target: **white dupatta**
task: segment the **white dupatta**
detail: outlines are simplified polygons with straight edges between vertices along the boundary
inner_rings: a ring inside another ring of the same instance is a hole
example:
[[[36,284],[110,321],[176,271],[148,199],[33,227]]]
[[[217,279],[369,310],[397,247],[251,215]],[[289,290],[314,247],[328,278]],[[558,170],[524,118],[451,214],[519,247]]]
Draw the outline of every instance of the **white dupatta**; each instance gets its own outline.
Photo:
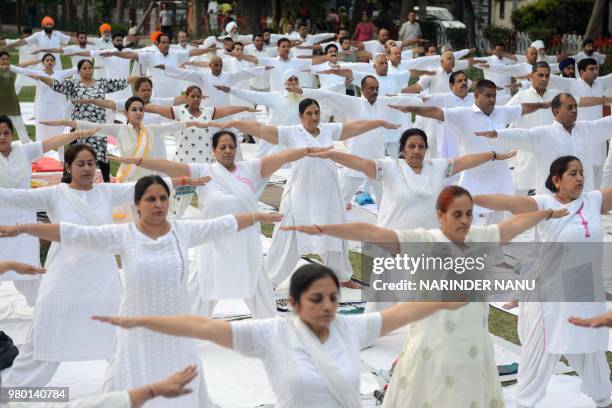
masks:
[[[231,236],[218,238],[201,246],[198,251],[198,263],[200,267],[199,282],[201,298],[205,300],[215,300],[227,298],[249,298],[254,296],[258,280],[263,269],[263,252],[260,239],[260,229],[258,225],[254,225]],[[257,212],[255,193],[248,186],[236,179],[234,175],[222,165],[217,162],[210,165],[213,182],[227,191],[243,205],[247,212]],[[204,211],[204,218],[210,218],[212,208]],[[237,252],[243,256],[236,256]],[[240,281],[240,285],[235,284]]]
[[[361,407],[362,405],[359,389],[352,388],[346,380],[334,362],[333,356],[328,355],[320,341],[315,335],[297,315],[292,320],[292,324],[295,329],[297,337],[301,342],[304,348],[311,357],[322,376],[326,381],[326,385],[331,393],[343,408],[350,408]],[[341,325],[335,319],[330,328],[330,334],[334,326],[347,344],[350,338]],[[360,361],[356,363],[356,367],[361,367]]]
[[[0,186],[7,188],[19,188],[25,180],[27,173],[27,166],[30,165],[20,145],[13,144],[11,147],[11,151],[8,158],[1,154],[0,155]]]
[[[429,197],[438,191],[434,191],[432,180],[431,163],[425,161],[420,174],[416,174],[409,166],[404,159],[398,159],[397,163],[403,176],[407,189],[412,195],[423,197]]]
[[[575,200],[560,207],[568,209],[569,214],[563,218],[548,220],[544,231],[540,230],[542,241],[539,245],[538,257],[532,269],[525,275],[525,279],[534,279],[538,281],[536,300],[527,295],[526,301],[541,301],[544,329],[546,333],[545,340],[546,351],[550,353],[590,353],[606,350],[608,343],[608,329],[585,330],[571,324],[566,320],[571,316],[589,316],[601,314],[606,312],[605,294],[602,275],[602,259],[596,259],[603,254],[599,251],[601,242],[586,243],[563,242],[561,234],[573,217],[579,217],[578,212],[588,204],[589,198],[583,193]]]

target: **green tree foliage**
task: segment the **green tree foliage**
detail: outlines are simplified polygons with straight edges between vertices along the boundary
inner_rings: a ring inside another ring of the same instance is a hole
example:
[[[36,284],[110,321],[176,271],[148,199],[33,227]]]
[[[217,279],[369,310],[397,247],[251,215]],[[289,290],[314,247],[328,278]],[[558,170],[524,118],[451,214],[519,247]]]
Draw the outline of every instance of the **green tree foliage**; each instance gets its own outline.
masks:
[[[492,47],[494,44],[499,43],[503,44],[507,46],[511,40],[512,30],[507,28],[495,26],[485,26],[482,31],[484,37],[490,42]]]
[[[547,37],[559,33],[576,33],[581,34],[585,32],[590,17],[594,2],[593,0],[537,0],[514,11],[511,17],[512,22],[517,30],[529,33],[533,38],[545,36]],[[531,35],[532,33],[540,35]]]
[[[93,0],[92,4],[95,11],[95,16],[101,21],[108,22],[112,21],[113,13],[115,9],[116,5],[116,0]]]

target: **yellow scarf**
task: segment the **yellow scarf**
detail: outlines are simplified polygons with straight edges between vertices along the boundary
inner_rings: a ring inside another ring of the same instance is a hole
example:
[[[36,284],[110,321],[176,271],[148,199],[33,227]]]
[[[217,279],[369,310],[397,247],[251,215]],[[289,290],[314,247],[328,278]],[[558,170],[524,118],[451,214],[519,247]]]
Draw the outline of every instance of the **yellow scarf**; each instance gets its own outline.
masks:
[[[149,154],[150,146],[150,139],[149,132],[144,125],[141,125],[137,140],[131,158],[148,158]],[[129,177],[132,171],[132,164],[124,165],[126,164],[121,164],[117,174],[116,178],[118,182],[122,182]]]

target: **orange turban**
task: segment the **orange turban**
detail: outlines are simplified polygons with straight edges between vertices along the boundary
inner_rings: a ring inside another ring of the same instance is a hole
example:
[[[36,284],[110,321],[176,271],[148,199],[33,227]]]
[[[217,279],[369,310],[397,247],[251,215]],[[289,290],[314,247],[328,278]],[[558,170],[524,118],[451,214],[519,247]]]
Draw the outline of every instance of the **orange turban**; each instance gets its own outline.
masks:
[[[162,33],[161,31],[153,31],[150,35],[150,37],[151,41],[155,43],[157,42],[159,37]]]
[[[112,31],[112,28],[110,24],[106,23],[105,23],[101,25],[100,24],[99,30],[101,33],[105,31]]]
[[[53,18],[49,17],[50,16],[45,16],[41,21],[41,26],[44,26],[50,24],[54,25],[55,24]]]

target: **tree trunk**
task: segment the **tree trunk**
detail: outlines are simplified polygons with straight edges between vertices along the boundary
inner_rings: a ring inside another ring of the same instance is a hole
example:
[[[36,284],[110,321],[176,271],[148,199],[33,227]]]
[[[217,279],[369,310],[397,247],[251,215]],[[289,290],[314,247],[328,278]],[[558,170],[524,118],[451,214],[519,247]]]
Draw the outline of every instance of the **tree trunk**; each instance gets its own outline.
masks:
[[[272,21],[271,25],[277,32],[279,28],[279,24],[281,13],[281,4],[279,0],[273,0],[271,1],[272,13]]]
[[[74,17],[73,8],[73,1],[71,0],[66,0],[65,3],[65,12],[66,20],[64,21],[68,21],[70,22],[75,21]]]
[[[192,38],[199,38],[202,32],[201,25],[201,21],[200,12],[201,8],[200,0],[191,0],[192,11],[193,25],[193,32],[189,34],[191,34]]]
[[[83,3],[81,19],[81,21],[86,22],[88,22],[88,14],[89,4],[89,0],[84,0]]]
[[[116,14],[117,18],[115,22],[120,24],[124,23],[124,15],[125,1],[123,0],[117,0],[117,9]]]
[[[256,33],[260,31],[260,9],[254,5],[252,1],[242,0],[239,3],[239,7],[244,20],[245,27],[240,27],[240,32],[252,33]]]
[[[427,0],[418,0],[419,11],[418,12],[419,19],[422,21],[425,21],[426,19],[426,12]]]
[[[463,0],[463,7],[465,19],[464,23],[465,23],[466,27],[468,40],[468,44],[469,48],[474,48],[476,43],[476,36],[474,16],[474,10],[472,0]]]
[[[601,36],[603,27],[603,20],[606,13],[605,12],[606,0],[595,0],[595,2],[592,11],[585,34],[585,38],[596,38]]]

